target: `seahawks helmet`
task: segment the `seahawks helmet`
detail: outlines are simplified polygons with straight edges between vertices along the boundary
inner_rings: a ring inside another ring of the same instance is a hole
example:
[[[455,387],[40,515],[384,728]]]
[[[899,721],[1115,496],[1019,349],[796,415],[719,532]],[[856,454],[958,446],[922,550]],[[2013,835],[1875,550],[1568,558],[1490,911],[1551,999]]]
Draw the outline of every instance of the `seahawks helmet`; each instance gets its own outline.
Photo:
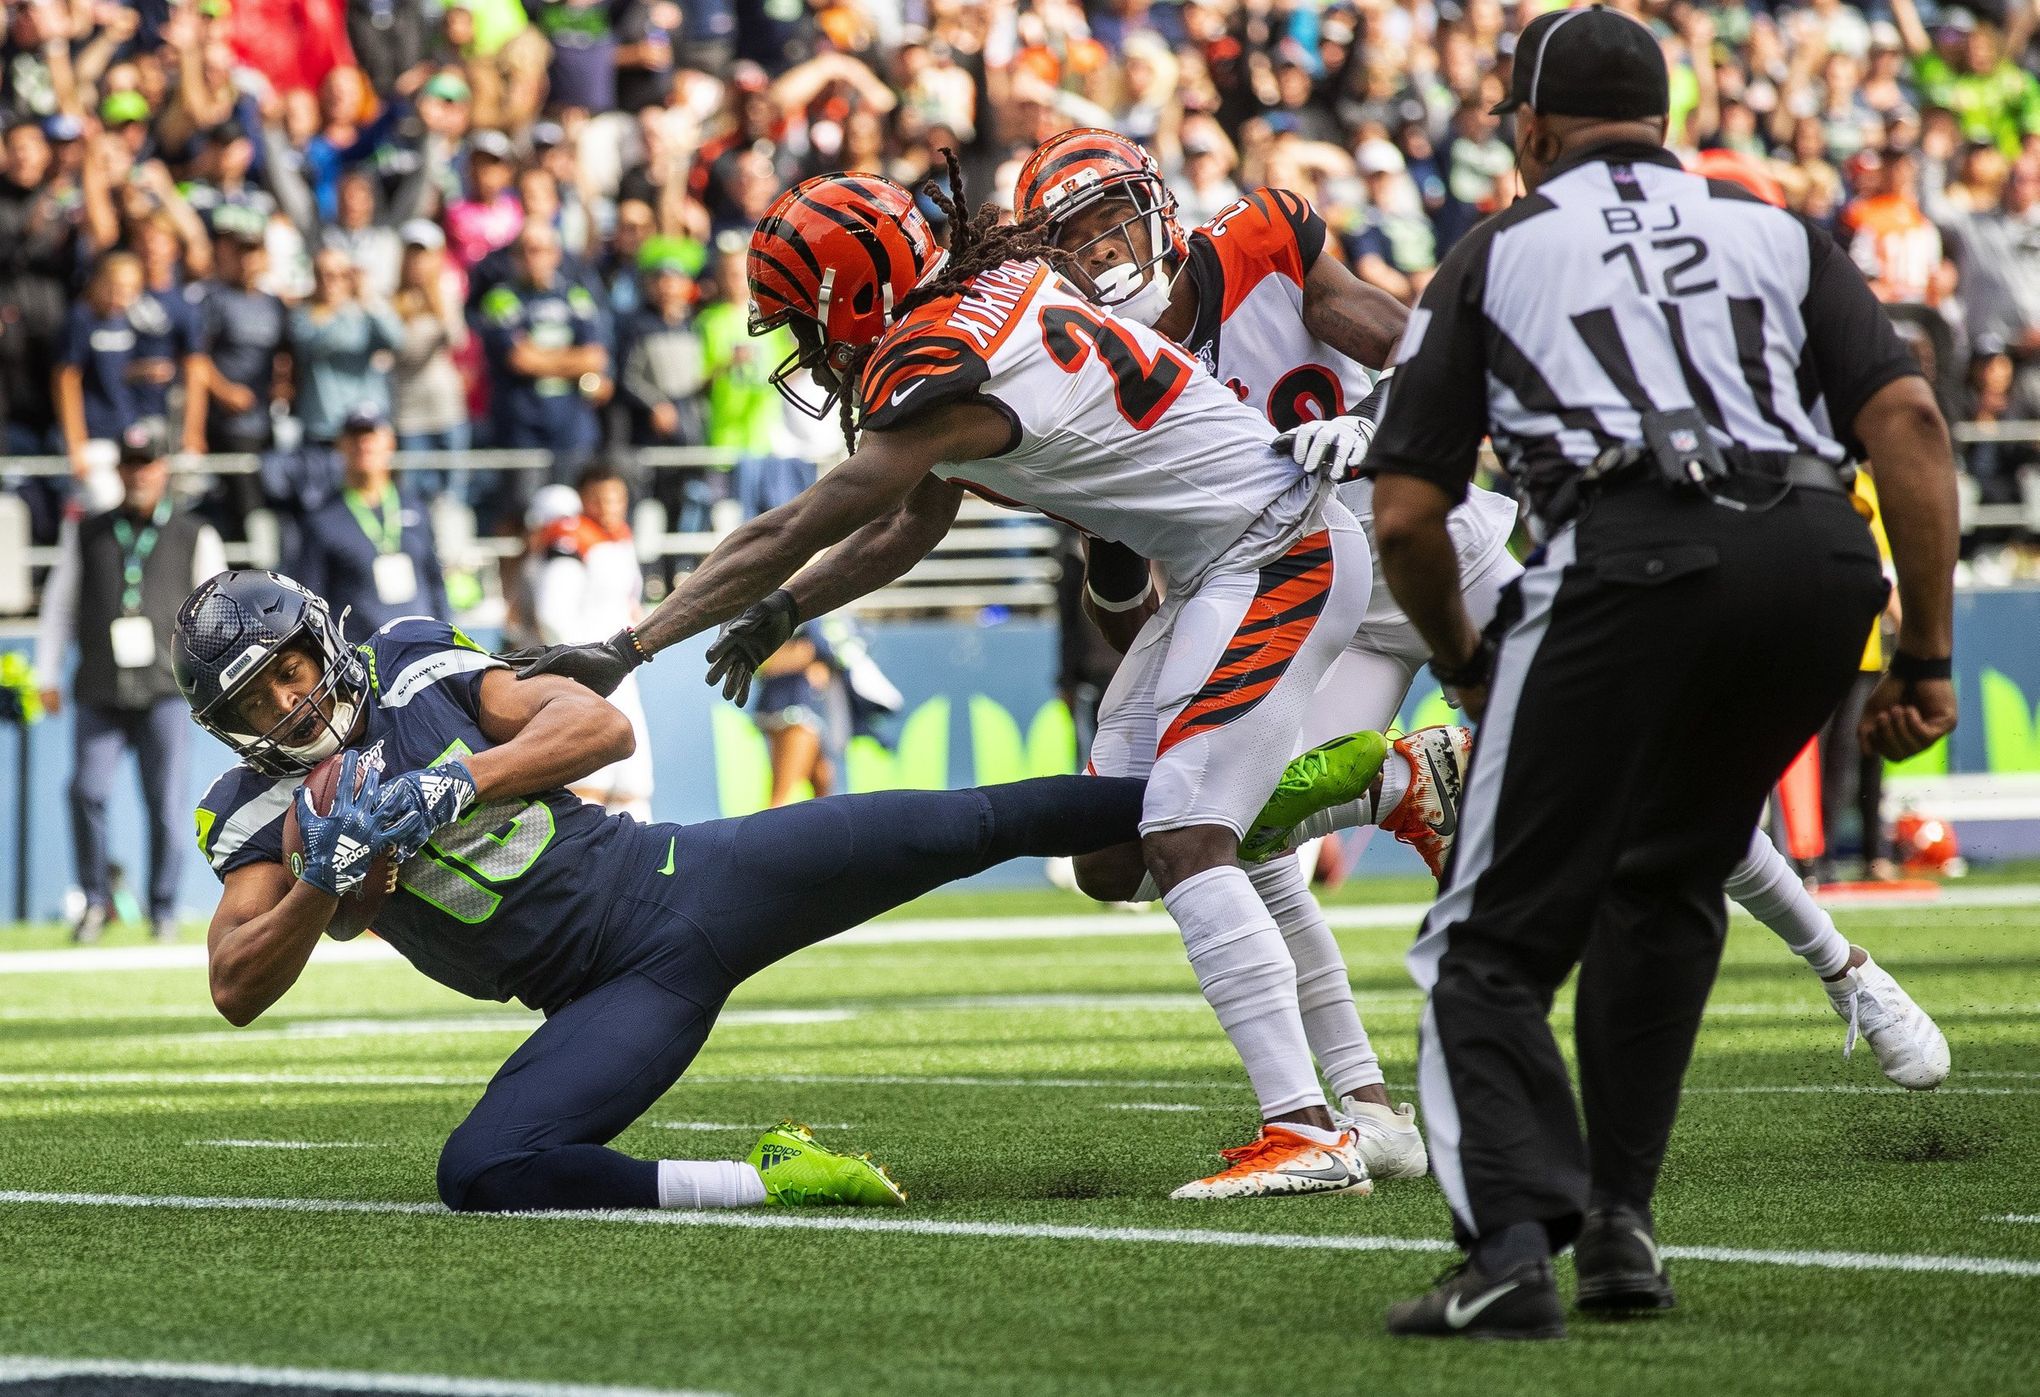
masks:
[[[369,675],[360,657],[347,643],[326,602],[283,574],[256,570],[221,572],[195,589],[180,608],[171,644],[175,678],[199,725],[235,750],[251,768],[270,777],[303,775],[345,744],[368,693]],[[295,646],[319,660],[322,677],[290,713],[263,734],[246,730],[236,705],[240,690],[272,657]]]

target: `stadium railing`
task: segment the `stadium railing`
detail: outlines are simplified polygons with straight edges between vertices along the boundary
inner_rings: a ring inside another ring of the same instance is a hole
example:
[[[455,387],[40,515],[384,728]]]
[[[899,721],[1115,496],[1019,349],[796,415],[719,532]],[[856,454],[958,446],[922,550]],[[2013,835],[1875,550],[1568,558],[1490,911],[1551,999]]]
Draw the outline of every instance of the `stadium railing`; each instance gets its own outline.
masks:
[[[1053,610],[1059,573],[1056,527],[1039,519],[968,498],[954,526],[933,552],[896,582],[852,605],[867,613],[922,614],[1001,607],[1013,612],[1044,613]],[[34,576],[55,563],[57,548],[30,546],[27,510],[11,493],[0,491],[0,615],[21,615],[35,609]],[[451,495],[440,495],[429,504],[435,541],[444,567],[470,570],[486,578],[496,571],[487,564],[523,554],[524,538],[479,535],[472,510]],[[660,502],[646,498],[634,510],[633,528],[641,561],[648,565],[671,561],[685,571],[699,562],[742,517],[734,511],[711,511],[729,527],[677,532]],[[396,452],[396,472],[550,471],[552,454],[531,449],[458,452]],[[636,468],[644,472],[730,470],[738,464],[737,452],[708,448],[646,448],[632,455]],[[227,544],[229,564],[274,567],[279,561],[279,523],[271,510],[257,508],[245,518],[246,540]],[[249,453],[172,457],[173,476],[187,485],[258,471],[259,458]],[[0,482],[70,474],[65,457],[0,457]]]
[[[1059,569],[1055,526],[969,498],[944,542],[900,580],[853,605],[869,613],[922,614],[1000,607],[1014,612],[1044,614],[1054,608]],[[0,616],[21,616],[35,610],[35,576],[55,562],[56,548],[30,546],[27,509],[11,492],[0,488]],[[444,566],[489,575],[488,563],[522,553],[523,538],[479,535],[472,512],[456,499],[442,494],[431,505],[434,534]],[[2018,502],[1984,504],[1977,480],[1965,473],[1959,477],[1962,531],[2007,530],[2040,536],[2040,466],[2020,470]],[[648,565],[672,561],[684,571],[701,561],[728,529],[675,531],[663,506],[649,498],[638,505],[633,521],[640,559]],[[477,450],[461,452],[397,452],[394,463],[397,472],[548,471],[553,461],[549,452],[527,450]],[[738,452],[711,448],[640,448],[631,459],[644,472],[730,470],[738,464]],[[236,565],[276,566],[280,534],[274,514],[258,508],[246,520],[246,541],[228,544],[228,561]],[[248,453],[173,457],[173,472],[186,482],[255,473],[260,459]],[[1958,447],[1977,442],[2040,443],[2040,421],[1958,424],[1953,431]],[[0,457],[0,483],[71,473],[64,456]]]

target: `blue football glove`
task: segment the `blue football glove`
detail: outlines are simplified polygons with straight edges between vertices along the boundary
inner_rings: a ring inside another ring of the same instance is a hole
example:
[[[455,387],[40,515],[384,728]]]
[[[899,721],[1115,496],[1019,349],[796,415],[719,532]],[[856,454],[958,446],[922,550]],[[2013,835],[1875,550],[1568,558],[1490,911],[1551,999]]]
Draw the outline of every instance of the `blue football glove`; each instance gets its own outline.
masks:
[[[305,847],[302,866],[296,870],[299,878],[320,891],[338,897],[351,892],[363,882],[374,860],[378,779],[371,769],[355,788],[360,754],[351,750],[344,753],[330,812],[322,816],[315,811],[310,793],[301,786],[296,793],[298,825]]]
[[[374,811],[373,841],[377,853],[389,853],[400,864],[418,853],[438,830],[459,820],[474,803],[477,788],[468,767],[457,759],[420,771],[407,772],[381,784]]]

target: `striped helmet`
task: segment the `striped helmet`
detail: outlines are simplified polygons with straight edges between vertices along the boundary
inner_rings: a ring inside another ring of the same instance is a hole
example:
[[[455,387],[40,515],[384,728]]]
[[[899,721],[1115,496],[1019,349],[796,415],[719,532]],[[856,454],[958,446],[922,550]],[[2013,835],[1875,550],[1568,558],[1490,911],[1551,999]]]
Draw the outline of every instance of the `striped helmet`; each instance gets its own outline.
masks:
[[[784,324],[794,332],[798,348],[772,374],[772,381],[789,402],[812,417],[825,416],[840,392],[856,351],[877,341],[885,332],[896,305],[938,271],[946,256],[910,191],[880,176],[835,173],[810,179],[781,194],[759,222],[750,241],[747,272],[752,300],[750,331],[756,337]],[[828,396],[817,404],[786,380],[801,368],[813,372]]]
[[[1180,259],[1188,248],[1175,215],[1175,198],[1164,183],[1154,157],[1115,131],[1100,131],[1092,125],[1043,140],[1021,168],[1014,190],[1014,213],[1021,220],[1039,220],[1050,241],[1080,262],[1086,249],[1111,237],[1123,237],[1135,221],[1144,220],[1150,255],[1112,270],[1112,278],[1100,277],[1094,300],[1117,307],[1153,287],[1148,296],[1167,290],[1167,281],[1153,275],[1153,267],[1168,257]],[[1063,232],[1074,215],[1118,199],[1133,207],[1129,215],[1072,248],[1063,241]]]

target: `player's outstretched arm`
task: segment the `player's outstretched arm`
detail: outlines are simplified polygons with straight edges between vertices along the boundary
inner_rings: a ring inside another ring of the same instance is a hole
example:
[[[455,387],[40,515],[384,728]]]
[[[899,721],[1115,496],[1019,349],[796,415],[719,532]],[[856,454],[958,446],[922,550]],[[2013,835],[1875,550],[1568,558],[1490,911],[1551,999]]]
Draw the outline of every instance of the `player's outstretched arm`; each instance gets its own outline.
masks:
[[[1409,319],[1409,310],[1389,294],[1358,279],[1351,271],[1331,256],[1319,255],[1305,277],[1303,315],[1305,327],[1321,341],[1376,371],[1388,365]]]
[[[959,402],[916,417],[904,430],[869,431],[851,456],[786,505],[755,518],[731,534],[636,630],[637,642],[647,655],[732,618],[782,585],[815,554],[897,509],[937,464],[975,460],[1005,450],[1012,444],[1013,428],[1008,418],[990,406]]]
[[[787,587],[795,602],[800,620],[813,619],[893,582],[906,573],[941,541],[955,521],[963,496],[961,488],[932,475],[924,475],[897,508],[861,528],[794,577]],[[885,434],[872,433],[872,441]]]
[[[237,1027],[247,1025],[273,1004],[294,984],[339,906],[337,898],[296,877],[280,862],[249,863],[228,873],[208,934],[209,981],[213,1001],[220,1014]]]

